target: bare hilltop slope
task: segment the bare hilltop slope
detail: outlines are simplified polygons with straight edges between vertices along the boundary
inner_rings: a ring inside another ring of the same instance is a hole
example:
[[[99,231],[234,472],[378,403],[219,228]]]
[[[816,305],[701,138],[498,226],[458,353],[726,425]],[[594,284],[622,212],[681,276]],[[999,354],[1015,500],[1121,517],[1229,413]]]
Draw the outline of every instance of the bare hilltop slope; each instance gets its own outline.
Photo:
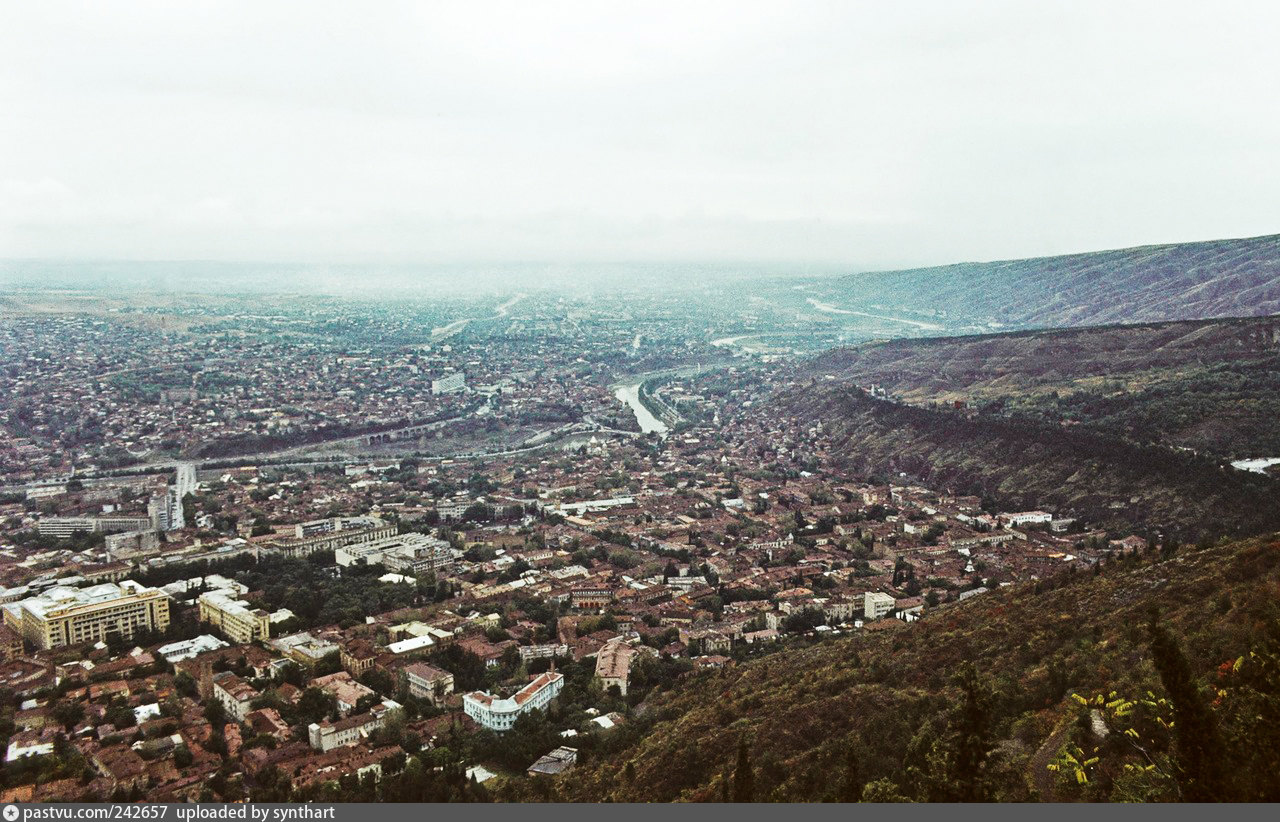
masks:
[[[945,311],[949,316],[992,319],[1014,325],[1048,327],[1235,316],[1261,316],[1280,313],[1280,234],[1250,238],[1150,246],[1029,259],[963,263],[911,270],[864,272],[841,279],[843,295],[909,311]]]

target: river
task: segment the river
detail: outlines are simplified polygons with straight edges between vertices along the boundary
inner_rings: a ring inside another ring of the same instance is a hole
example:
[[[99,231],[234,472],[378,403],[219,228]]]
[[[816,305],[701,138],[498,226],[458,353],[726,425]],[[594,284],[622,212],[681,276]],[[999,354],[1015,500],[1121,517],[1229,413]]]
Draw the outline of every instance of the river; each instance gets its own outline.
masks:
[[[626,386],[618,386],[615,391],[615,397],[620,401],[630,406],[643,433],[657,433],[664,435],[669,431],[668,426],[650,412],[640,400],[640,382]]]

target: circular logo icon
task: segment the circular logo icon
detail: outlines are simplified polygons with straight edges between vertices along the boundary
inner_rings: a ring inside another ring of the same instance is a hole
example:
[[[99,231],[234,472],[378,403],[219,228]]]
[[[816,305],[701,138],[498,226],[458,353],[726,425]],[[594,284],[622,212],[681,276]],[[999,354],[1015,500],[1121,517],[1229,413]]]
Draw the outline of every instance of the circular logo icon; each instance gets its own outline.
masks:
[[[17,807],[11,804],[5,806],[3,810],[3,818],[8,822],[14,822],[19,817],[19,811]]]

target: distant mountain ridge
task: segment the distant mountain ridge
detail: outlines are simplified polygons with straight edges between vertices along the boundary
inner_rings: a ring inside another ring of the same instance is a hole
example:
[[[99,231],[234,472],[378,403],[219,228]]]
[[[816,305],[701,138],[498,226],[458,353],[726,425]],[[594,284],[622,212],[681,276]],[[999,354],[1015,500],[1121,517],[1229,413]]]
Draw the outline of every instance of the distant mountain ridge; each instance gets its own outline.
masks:
[[[1248,238],[1149,246],[1028,259],[963,263],[907,270],[867,272],[841,277],[836,296],[912,311],[941,311],[952,317],[998,321],[1009,325],[1051,327],[1239,316],[1262,316],[1280,313],[1280,238],[1280,234]]]

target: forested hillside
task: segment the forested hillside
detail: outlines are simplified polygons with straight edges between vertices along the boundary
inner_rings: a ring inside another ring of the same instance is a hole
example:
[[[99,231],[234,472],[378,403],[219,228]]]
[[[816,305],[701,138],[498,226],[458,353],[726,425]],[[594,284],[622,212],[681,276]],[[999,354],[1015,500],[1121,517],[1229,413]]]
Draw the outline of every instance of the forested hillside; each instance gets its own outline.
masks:
[[[995,319],[1005,323],[1045,327],[1234,316],[1260,316],[1280,313],[1280,234],[1252,238],[1160,245],[1029,259],[964,263],[912,270],[867,272],[846,277],[829,296],[916,311],[941,311],[954,318]]]
[[[800,430],[821,424],[827,459],[831,467],[855,476],[911,478],[931,487],[985,496],[1007,511],[1043,507],[1063,516],[1078,516],[1116,531],[1176,533],[1186,540],[1219,535],[1250,535],[1280,528],[1280,482],[1269,477],[1239,471],[1220,461],[1165,447],[1140,445],[1105,435],[1027,420],[1010,420],[952,410],[931,410],[875,399],[855,387],[812,383],[794,388],[773,399],[780,412],[794,418]]]
[[[1270,800],[1280,799],[1280,779],[1274,767],[1280,748],[1280,547],[1274,536],[1199,548],[1170,546],[1120,556],[1089,572],[1071,573],[976,596],[909,626],[892,620],[850,636],[783,652],[730,669],[693,674],[643,705],[628,744],[562,779],[550,795],[564,799],[631,801],[799,800]]]
[[[1250,318],[1117,326],[939,339],[889,341],[830,351],[812,361],[809,374],[864,385],[876,384],[912,404],[963,402],[984,412],[1084,427],[1143,443],[1159,443],[1232,458],[1280,455],[1280,318]]]

